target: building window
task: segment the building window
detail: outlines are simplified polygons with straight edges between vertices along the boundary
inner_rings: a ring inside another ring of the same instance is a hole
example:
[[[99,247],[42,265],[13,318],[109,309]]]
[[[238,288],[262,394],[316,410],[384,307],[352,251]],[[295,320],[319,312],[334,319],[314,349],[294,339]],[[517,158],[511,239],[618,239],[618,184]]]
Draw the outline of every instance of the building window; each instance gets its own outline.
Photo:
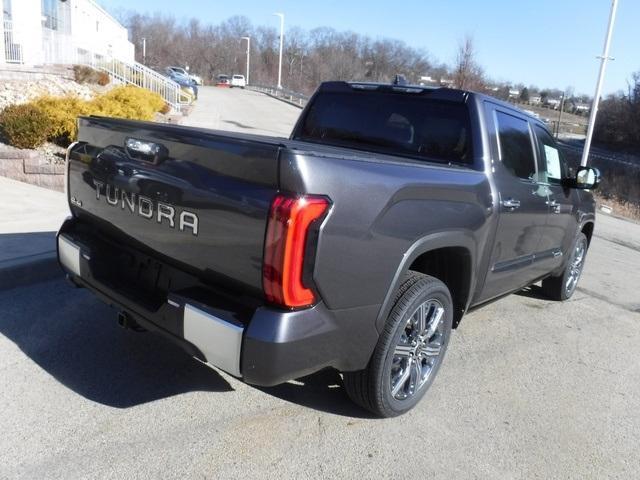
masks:
[[[52,30],[67,34],[70,33],[70,2],[59,0],[41,0],[42,22],[43,27]]]
[[[59,0],[42,0],[41,3],[43,22],[43,27],[53,30],[58,30],[58,23],[59,19],[58,10],[58,6]]]
[[[11,0],[4,0],[3,5],[3,19],[8,21],[12,19],[12,15],[11,14],[12,10],[11,5]]]

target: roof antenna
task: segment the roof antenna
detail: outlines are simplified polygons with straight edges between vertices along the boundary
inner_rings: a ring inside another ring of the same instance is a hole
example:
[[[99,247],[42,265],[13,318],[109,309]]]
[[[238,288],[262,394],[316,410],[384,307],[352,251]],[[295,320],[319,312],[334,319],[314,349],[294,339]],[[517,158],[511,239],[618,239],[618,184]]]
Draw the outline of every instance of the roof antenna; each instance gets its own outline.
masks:
[[[401,74],[396,74],[392,83],[394,85],[406,85],[409,83],[408,82],[405,76]]]

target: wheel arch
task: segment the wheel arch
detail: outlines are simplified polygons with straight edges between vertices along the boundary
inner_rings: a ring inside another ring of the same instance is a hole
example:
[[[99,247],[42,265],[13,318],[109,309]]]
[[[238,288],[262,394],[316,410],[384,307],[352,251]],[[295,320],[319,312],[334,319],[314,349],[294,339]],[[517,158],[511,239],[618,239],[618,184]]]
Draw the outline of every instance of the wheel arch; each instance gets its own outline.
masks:
[[[594,228],[594,222],[590,220],[588,220],[581,226],[581,230],[580,231],[585,234],[586,238],[587,236],[588,245],[590,245],[593,234]]]
[[[476,242],[471,232],[461,231],[440,232],[426,236],[418,240],[405,252],[392,280],[376,320],[376,326],[379,332],[384,328],[384,324],[393,306],[392,303],[396,293],[405,275],[409,270],[413,270],[436,277],[445,283],[450,290],[455,308],[453,326],[457,327],[470,302],[477,277],[475,273],[476,265]]]

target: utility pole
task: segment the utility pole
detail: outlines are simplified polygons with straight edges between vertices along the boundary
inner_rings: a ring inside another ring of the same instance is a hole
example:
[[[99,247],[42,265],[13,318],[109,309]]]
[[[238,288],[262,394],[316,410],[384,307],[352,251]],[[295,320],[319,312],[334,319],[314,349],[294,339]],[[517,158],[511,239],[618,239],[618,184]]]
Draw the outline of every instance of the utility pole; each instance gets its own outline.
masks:
[[[283,46],[284,24],[284,13],[274,13],[274,15],[280,17],[280,33],[279,56],[279,63],[278,76],[277,89],[283,89],[281,81],[282,75],[282,66]]]
[[[244,40],[248,41],[247,42],[246,59],[246,85],[249,85],[250,60],[250,38],[251,37],[247,36],[245,37],[241,37],[241,41]]]
[[[146,65],[146,37],[143,37],[142,40],[142,50],[143,64]]]
[[[596,58],[600,58],[601,62],[599,74],[591,110],[586,138],[581,162],[581,166],[587,165],[598,108],[602,89],[607,60],[614,60],[609,55],[609,51],[618,2],[618,0],[612,0],[611,10],[610,14],[608,27],[602,56]]]
[[[559,113],[556,130],[556,139],[560,138],[559,137],[561,123],[566,93],[563,93],[561,97],[561,101],[560,106]]]

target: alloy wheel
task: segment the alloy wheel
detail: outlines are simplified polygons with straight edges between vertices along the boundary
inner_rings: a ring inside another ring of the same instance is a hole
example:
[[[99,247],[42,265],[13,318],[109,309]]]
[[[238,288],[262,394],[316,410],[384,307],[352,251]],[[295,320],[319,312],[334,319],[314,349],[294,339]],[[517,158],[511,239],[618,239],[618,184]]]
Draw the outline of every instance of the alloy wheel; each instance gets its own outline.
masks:
[[[433,298],[419,305],[414,312],[407,320],[403,331],[395,348],[392,361],[390,382],[392,396],[398,400],[405,400],[413,396],[426,384],[440,359],[443,351],[445,310],[441,303]]]
[[[565,285],[565,290],[568,295],[570,295],[576,287],[583,268],[587,249],[587,243],[586,239],[582,238],[577,243],[571,259],[570,258],[569,273]]]

